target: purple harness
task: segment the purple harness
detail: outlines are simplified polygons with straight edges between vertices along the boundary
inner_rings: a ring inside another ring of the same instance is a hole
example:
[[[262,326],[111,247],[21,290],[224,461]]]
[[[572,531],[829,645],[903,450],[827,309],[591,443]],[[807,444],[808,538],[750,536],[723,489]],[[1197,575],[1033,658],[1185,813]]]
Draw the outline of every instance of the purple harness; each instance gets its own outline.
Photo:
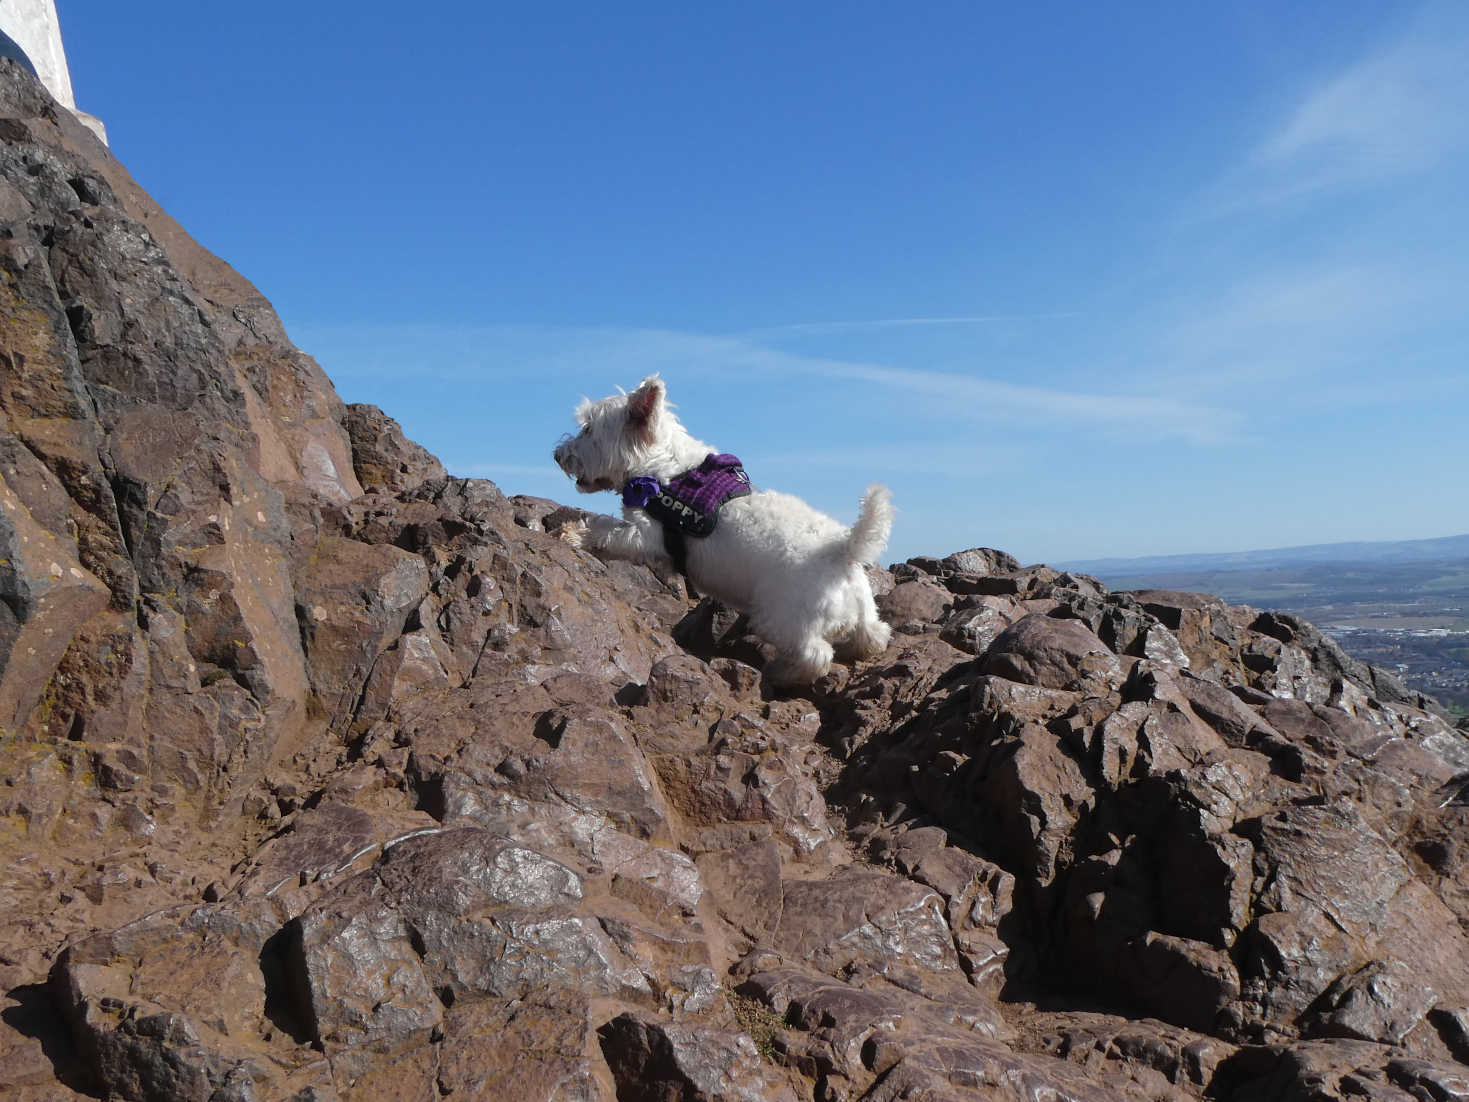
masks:
[[[679,572],[687,576],[685,536],[706,537],[716,529],[719,508],[729,500],[750,494],[752,490],[749,479],[737,457],[729,454],[710,454],[698,467],[677,476],[665,485],[652,476],[641,476],[631,479],[624,487],[622,497],[624,506],[643,509],[663,525],[665,546]]]

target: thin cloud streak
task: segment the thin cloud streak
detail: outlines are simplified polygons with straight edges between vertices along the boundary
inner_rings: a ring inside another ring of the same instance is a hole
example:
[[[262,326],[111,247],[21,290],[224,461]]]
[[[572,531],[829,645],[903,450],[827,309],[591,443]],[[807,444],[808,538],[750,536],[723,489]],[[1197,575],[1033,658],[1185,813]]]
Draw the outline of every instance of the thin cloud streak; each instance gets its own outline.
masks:
[[[1245,156],[1241,164],[1210,189],[1202,214],[1207,218],[1231,216],[1310,197],[1375,186],[1432,169],[1447,156],[1469,144],[1469,65],[1469,19],[1463,4],[1441,3],[1428,6],[1416,21],[1373,54],[1321,82]]]
[[[788,376],[795,374],[878,385],[927,400],[929,414],[937,419],[1040,428],[1114,434],[1119,431],[1145,431],[1160,437],[1205,445],[1242,443],[1242,419],[1232,411],[1150,395],[1106,395],[1028,386],[956,373],[898,367],[800,355],[737,339],[657,331],[639,331],[638,362],[644,365],[695,363],[704,371],[725,369]]]
[[[969,477],[978,469],[989,473],[1023,466],[1028,461],[1013,450],[978,442],[949,444],[898,443],[857,448],[830,448],[785,450],[747,450],[746,458],[753,469],[770,470],[801,468],[843,469],[878,471],[885,477],[900,473],[926,476]]]
[[[926,317],[795,323],[742,331],[731,336],[737,339],[756,339],[789,335],[813,335],[854,331],[928,327],[976,325],[995,323],[1055,320],[1085,316],[1079,311],[1045,313],[1005,314],[942,317]]]
[[[1241,443],[1242,418],[1231,410],[1154,395],[1109,395],[1018,384],[959,373],[901,367],[799,354],[739,338],[653,329],[564,329],[509,326],[438,328],[417,325],[354,327],[340,358],[345,368],[327,365],[335,378],[400,370],[406,359],[416,364],[416,376],[478,382],[493,377],[535,378],[564,377],[596,394],[607,393],[614,384],[630,385],[656,371],[672,379],[748,373],[783,378],[799,376],[881,387],[922,401],[923,409],[912,414],[938,421],[1101,435],[1139,432],[1200,445]],[[322,340],[322,359],[334,359],[327,329],[309,334]],[[353,350],[369,350],[369,359],[353,359]]]
[[[1243,443],[1241,419],[1234,412],[1152,395],[1120,396],[1056,390],[924,370],[898,369],[858,364],[827,362],[812,370],[837,377],[874,383],[936,399],[954,416],[985,421],[1026,422],[1032,427],[1059,428],[1058,422],[1068,422],[1070,428],[1113,433],[1120,431],[1144,431],[1159,439],[1181,439],[1200,446]]]
[[[1133,373],[1133,386],[1147,380],[1176,399],[1237,408],[1268,406],[1274,414],[1357,403],[1347,395],[1381,389],[1392,404],[1401,404],[1411,393],[1428,402],[1459,400],[1461,371],[1437,368],[1431,356],[1419,367],[1407,353],[1432,333],[1437,340],[1452,341],[1462,313],[1455,290],[1463,282],[1453,269],[1408,253],[1368,260],[1271,267],[1243,274],[1170,307],[1170,319],[1145,338],[1139,361],[1155,365],[1146,373]]]
[[[1345,183],[1361,177],[1416,171],[1432,164],[1442,152],[1464,140],[1465,131],[1462,93],[1466,84],[1464,61],[1465,33],[1462,27],[1449,31],[1448,38],[1428,19],[1381,53],[1362,62],[1315,90],[1297,109],[1288,122],[1260,146],[1254,158],[1261,162],[1287,162],[1310,156],[1330,157]]]
[[[1341,370],[1357,349],[1379,340],[1401,322],[1395,320],[1423,294],[1414,276],[1395,267],[1346,264],[1261,272],[1239,280],[1160,333],[1161,359],[1168,363],[1167,376],[1173,394],[1252,388],[1267,378],[1277,389],[1287,381]]]

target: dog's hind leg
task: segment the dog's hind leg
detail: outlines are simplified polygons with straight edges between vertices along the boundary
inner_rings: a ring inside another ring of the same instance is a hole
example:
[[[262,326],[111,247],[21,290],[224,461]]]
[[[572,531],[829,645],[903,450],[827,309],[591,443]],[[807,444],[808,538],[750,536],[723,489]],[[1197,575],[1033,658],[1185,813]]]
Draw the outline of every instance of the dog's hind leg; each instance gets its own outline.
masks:
[[[856,659],[870,659],[878,656],[885,652],[890,642],[892,630],[890,626],[874,616],[870,619],[865,619],[858,623],[849,643],[844,646],[844,651]]]
[[[853,595],[855,604],[855,623],[844,631],[837,641],[836,652],[839,659],[845,662],[870,659],[881,655],[888,647],[892,632],[891,627],[880,619],[875,602],[864,578],[862,584]]]
[[[779,646],[778,657],[766,665],[766,673],[772,683],[778,685],[808,685],[829,672],[834,655],[833,646],[820,636],[812,636],[804,639],[794,647]]]
[[[864,585],[859,597],[860,613],[850,644],[850,652],[858,659],[871,659],[883,653],[888,647],[892,633],[891,627],[880,619],[870,588]]]

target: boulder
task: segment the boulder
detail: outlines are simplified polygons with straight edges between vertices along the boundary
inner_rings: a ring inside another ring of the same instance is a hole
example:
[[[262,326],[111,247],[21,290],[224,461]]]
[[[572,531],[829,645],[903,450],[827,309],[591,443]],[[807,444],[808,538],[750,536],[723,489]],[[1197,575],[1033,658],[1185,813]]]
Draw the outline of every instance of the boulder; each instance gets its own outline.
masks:
[[[981,671],[1025,684],[1054,689],[1071,689],[1082,686],[1104,691],[1121,683],[1122,669],[1118,659],[1095,634],[1076,621],[1033,614],[1025,617],[998,636],[983,655]]]

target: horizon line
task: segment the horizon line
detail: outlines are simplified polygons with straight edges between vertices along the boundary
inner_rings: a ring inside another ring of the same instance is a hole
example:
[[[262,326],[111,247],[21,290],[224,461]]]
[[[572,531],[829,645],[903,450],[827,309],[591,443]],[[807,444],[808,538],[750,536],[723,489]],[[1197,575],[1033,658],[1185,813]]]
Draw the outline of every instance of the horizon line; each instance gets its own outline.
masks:
[[[1351,539],[1319,543],[1295,544],[1262,548],[1251,548],[1228,551],[1171,552],[1135,555],[1113,555],[1060,559],[1054,565],[1065,567],[1081,567],[1089,564],[1130,563],[1171,559],[1227,558],[1238,556],[1361,546],[1380,547],[1396,545],[1432,543],[1469,539],[1469,532],[1440,536],[1399,539]]]

